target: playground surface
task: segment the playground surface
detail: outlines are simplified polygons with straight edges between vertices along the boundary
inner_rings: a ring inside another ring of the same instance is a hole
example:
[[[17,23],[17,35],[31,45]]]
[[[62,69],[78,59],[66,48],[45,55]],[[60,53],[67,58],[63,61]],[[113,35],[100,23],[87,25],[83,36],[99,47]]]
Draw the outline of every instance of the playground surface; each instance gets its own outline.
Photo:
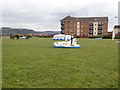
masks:
[[[118,43],[109,39],[98,40],[96,39],[83,39],[77,38],[78,42],[81,46],[81,48],[54,48],[52,43],[56,42],[50,38],[32,38],[28,40],[23,39],[17,40],[11,40],[7,38],[3,38],[2,45],[2,67],[3,71],[2,76],[3,80],[2,82],[3,88],[117,88],[118,86]]]

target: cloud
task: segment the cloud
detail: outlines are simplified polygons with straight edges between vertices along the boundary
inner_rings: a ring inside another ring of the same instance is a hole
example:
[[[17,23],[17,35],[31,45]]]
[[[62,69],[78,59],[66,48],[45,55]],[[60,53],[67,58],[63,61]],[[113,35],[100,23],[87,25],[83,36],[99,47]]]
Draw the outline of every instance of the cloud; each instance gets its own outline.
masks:
[[[118,24],[120,24],[120,2],[119,0],[118,7]]]
[[[35,30],[60,30],[60,19],[61,19],[68,15],[79,17],[90,16],[108,16],[110,19],[110,26],[116,22],[114,19],[112,22],[113,17],[117,16],[117,8],[118,0],[97,0],[3,0],[2,4],[3,6],[2,14],[3,26],[21,27],[32,28]]]

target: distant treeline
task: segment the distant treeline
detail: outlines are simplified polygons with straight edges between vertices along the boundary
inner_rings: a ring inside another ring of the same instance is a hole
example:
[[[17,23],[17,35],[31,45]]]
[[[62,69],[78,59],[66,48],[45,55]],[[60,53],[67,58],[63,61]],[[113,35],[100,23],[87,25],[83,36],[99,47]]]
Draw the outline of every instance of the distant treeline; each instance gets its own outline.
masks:
[[[14,28],[6,27],[2,27],[1,30],[2,30],[2,34],[45,34],[45,33],[49,34],[60,33],[60,31],[35,31],[31,29],[19,28]]]

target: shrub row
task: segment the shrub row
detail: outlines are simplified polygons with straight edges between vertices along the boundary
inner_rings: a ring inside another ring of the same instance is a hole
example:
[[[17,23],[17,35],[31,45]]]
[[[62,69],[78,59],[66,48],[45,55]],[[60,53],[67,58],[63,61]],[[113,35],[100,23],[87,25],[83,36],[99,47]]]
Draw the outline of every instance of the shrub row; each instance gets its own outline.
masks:
[[[25,36],[29,38],[32,38],[32,35],[26,35]],[[25,35],[19,35],[18,34],[19,37],[23,37]],[[18,37],[17,36],[17,34],[15,34],[14,37]]]
[[[90,36],[87,38],[99,38],[108,39],[112,39],[112,36]],[[115,39],[120,39],[120,36],[115,36]]]
[[[90,36],[87,38],[102,38],[104,36]]]
[[[52,38],[54,36],[38,36],[36,37],[43,38]]]

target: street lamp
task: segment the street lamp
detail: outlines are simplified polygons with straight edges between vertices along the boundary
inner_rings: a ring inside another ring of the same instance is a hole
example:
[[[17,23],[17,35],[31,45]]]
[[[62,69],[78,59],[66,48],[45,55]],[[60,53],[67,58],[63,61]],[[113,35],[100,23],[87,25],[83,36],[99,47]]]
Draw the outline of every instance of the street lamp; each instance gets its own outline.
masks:
[[[112,38],[113,41],[115,38],[115,32],[113,27]],[[118,16],[113,17],[116,19],[117,17]]]

